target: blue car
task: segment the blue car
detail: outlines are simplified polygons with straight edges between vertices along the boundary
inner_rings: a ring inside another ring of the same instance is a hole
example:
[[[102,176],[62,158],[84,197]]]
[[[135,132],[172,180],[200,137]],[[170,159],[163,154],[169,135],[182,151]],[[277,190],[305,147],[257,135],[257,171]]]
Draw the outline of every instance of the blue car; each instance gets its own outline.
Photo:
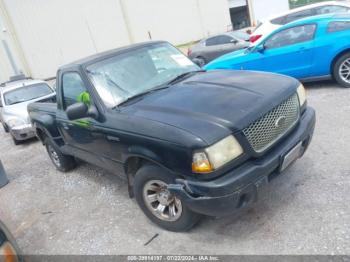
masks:
[[[213,61],[204,67],[206,70],[221,69],[254,70],[272,72],[286,75],[297,78],[302,81],[321,80],[333,78],[342,86],[350,88],[350,14],[329,14],[296,21],[280,28],[268,36],[259,45],[225,55]]]

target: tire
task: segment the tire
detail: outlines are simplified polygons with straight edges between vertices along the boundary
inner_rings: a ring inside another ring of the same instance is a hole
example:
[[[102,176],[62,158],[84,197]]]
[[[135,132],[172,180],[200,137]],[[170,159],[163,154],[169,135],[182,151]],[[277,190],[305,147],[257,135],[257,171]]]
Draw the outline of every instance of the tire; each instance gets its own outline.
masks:
[[[199,220],[201,216],[193,212],[179,199],[169,193],[166,189],[166,185],[174,183],[174,178],[165,170],[155,165],[146,164],[137,171],[134,182],[134,194],[138,204],[146,216],[153,222],[164,229],[175,232],[182,232],[190,230]],[[160,214],[155,211],[156,207],[162,206],[166,206],[167,204],[162,205],[162,203],[158,201],[166,201],[170,204],[162,210],[164,213]],[[163,191],[157,190],[158,191],[148,190],[150,187],[155,188],[158,186],[164,186]],[[154,197],[152,204],[146,200],[148,194],[157,197]],[[164,194],[169,197],[162,198]],[[174,211],[172,216],[170,210],[170,209]]]
[[[13,141],[16,146],[20,144],[22,142],[16,139],[16,138],[12,136],[12,139]]]
[[[2,123],[4,131],[7,133],[9,133],[9,128],[5,125],[7,124]]]
[[[57,169],[62,172],[67,172],[75,168],[76,167],[76,163],[75,158],[71,156],[65,155],[61,152],[58,146],[48,138],[47,139],[46,137],[45,142],[46,149],[52,162]]]
[[[343,87],[346,88],[350,88],[350,52],[347,53],[338,58],[334,65],[333,70],[333,76],[336,81]],[[349,76],[344,76],[347,75]]]
[[[193,62],[199,66],[201,67],[205,66],[207,62],[206,62],[205,58],[201,57],[195,57],[197,58],[193,59]]]

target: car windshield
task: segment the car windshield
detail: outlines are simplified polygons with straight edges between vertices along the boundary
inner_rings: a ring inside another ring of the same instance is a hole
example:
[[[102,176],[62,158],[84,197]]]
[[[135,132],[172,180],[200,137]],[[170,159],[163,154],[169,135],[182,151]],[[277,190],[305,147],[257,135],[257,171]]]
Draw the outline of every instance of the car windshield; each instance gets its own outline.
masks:
[[[46,96],[53,93],[53,91],[48,85],[44,83],[40,83],[40,84],[29,85],[14,89],[15,90],[8,91],[4,93],[4,100],[6,105],[12,105],[32,100],[41,97]]]
[[[91,65],[87,67],[87,72],[97,91],[108,108],[113,108],[135,96],[139,95],[158,88],[163,88],[168,85],[171,81],[178,78],[183,75],[200,70],[200,68],[174,47],[166,43],[161,43],[144,47],[111,57],[100,62]]]

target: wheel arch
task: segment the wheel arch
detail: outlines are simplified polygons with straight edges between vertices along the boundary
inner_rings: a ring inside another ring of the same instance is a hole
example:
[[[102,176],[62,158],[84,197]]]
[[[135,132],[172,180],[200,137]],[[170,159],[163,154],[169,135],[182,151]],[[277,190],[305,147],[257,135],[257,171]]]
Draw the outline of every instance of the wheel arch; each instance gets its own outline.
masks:
[[[160,167],[171,173],[173,173],[170,169],[166,167],[159,156],[158,156],[153,152],[147,149],[141,148],[137,148],[139,152],[135,152],[137,150],[130,148],[129,147],[129,152],[133,152],[134,153],[129,154],[124,162],[124,171],[126,175],[127,178],[129,195],[132,199],[134,197],[133,190],[134,178],[138,170],[143,166],[147,164],[152,164]]]
[[[350,53],[350,48],[345,49],[343,50],[334,57],[331,63],[331,67],[330,70],[332,77],[334,73],[334,67],[336,63],[340,57],[347,53]]]

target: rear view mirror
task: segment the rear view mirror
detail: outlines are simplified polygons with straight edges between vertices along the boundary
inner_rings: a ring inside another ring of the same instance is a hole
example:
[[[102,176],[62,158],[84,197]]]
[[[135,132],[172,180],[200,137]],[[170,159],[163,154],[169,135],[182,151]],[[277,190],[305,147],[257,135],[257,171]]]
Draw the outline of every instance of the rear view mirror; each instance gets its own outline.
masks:
[[[72,105],[68,106],[66,110],[67,116],[69,120],[75,120],[83,118],[88,116],[88,106],[85,104],[81,102],[80,102]]]
[[[76,103],[67,107],[66,112],[67,116],[69,120],[75,120],[87,117],[92,117],[90,118],[98,119],[99,117],[99,113],[97,109],[94,105],[91,105],[89,106],[82,102],[77,102],[79,103]]]
[[[265,49],[265,47],[262,43],[262,45],[257,46],[255,50],[257,51],[255,52],[264,53]]]

